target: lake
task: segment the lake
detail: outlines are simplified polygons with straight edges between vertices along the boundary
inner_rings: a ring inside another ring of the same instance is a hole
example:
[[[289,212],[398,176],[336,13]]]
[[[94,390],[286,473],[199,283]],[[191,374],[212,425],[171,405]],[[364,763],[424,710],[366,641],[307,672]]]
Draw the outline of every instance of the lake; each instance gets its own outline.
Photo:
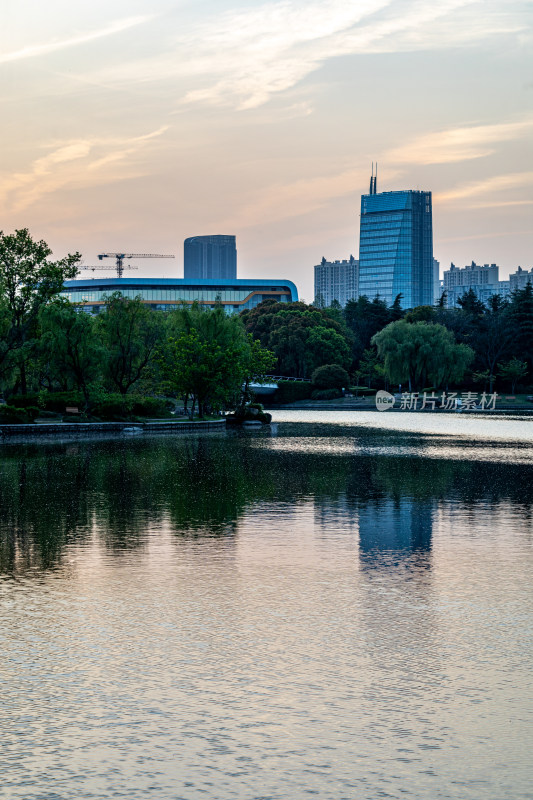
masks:
[[[95,799],[214,800],[374,800],[378,798],[421,800],[526,800],[531,792],[531,578],[533,563],[533,418],[507,415],[276,411],[271,429],[198,434],[145,435],[0,445],[0,698],[0,797],[12,800],[91,800]]]

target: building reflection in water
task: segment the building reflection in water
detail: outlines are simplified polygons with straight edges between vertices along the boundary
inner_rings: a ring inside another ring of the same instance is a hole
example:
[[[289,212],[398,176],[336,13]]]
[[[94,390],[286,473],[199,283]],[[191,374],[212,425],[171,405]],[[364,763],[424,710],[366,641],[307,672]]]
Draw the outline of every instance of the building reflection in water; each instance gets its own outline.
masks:
[[[360,553],[367,556],[375,551],[404,551],[408,552],[421,551],[429,552],[431,548],[434,505],[433,500],[424,500],[383,498],[378,501],[370,502],[359,508],[358,516],[359,526],[359,543]]]

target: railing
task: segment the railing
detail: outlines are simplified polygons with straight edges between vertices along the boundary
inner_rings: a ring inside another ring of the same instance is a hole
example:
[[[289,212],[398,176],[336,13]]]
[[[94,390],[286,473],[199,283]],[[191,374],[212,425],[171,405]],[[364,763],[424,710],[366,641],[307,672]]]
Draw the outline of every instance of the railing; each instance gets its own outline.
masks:
[[[276,381],[274,382],[280,381],[303,382],[311,382],[311,378],[301,378],[289,376],[271,375],[264,375],[265,381]]]

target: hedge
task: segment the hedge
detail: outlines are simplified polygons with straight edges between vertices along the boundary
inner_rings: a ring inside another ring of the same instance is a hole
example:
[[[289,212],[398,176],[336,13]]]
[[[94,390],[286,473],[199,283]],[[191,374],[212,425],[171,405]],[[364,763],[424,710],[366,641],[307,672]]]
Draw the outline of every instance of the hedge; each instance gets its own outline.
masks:
[[[31,407],[21,408],[10,405],[0,405],[0,424],[24,424],[33,423],[39,413],[39,409],[36,407]]]
[[[278,388],[272,396],[272,401],[275,403],[289,403],[299,401],[299,400],[310,399],[313,388],[311,382],[289,381],[278,381]]]

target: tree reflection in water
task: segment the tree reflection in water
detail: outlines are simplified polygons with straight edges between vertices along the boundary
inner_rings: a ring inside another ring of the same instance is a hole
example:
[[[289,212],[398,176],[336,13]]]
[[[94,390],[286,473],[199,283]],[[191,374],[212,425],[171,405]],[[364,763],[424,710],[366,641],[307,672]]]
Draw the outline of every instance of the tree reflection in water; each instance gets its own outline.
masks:
[[[433,517],[440,501],[452,500],[465,507],[482,502],[495,506],[509,500],[518,512],[530,518],[533,505],[532,467],[509,463],[476,462],[467,460],[351,453],[340,455],[302,450],[297,452],[262,445],[262,441],[248,435],[212,434],[204,435],[159,436],[66,443],[46,443],[4,446],[0,480],[0,570],[5,573],[57,568],[68,545],[82,544],[95,534],[112,553],[144,547],[151,530],[166,521],[176,536],[235,536],[240,516],[256,504],[283,503],[294,506],[312,496],[318,521],[326,527],[334,514],[358,524],[361,559],[369,561],[377,550],[428,552],[431,548]],[[310,442],[313,427],[308,425]],[[337,427],[330,434],[340,435]]]

